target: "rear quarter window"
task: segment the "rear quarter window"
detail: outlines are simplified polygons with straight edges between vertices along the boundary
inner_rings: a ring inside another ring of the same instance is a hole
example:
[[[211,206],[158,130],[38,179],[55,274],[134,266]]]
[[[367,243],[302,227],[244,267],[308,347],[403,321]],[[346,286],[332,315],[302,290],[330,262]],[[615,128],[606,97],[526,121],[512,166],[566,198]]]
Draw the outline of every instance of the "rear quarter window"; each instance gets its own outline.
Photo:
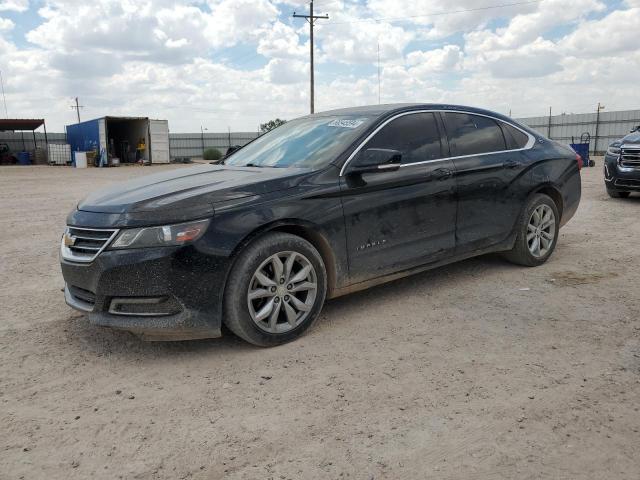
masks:
[[[507,147],[508,150],[520,149],[524,148],[528,144],[529,139],[528,135],[516,128],[506,123],[501,122],[501,126],[503,131]]]
[[[458,113],[446,112],[444,115],[447,133],[450,143],[453,156],[459,156],[472,155],[507,150],[504,136],[496,121],[488,117],[464,113]]]

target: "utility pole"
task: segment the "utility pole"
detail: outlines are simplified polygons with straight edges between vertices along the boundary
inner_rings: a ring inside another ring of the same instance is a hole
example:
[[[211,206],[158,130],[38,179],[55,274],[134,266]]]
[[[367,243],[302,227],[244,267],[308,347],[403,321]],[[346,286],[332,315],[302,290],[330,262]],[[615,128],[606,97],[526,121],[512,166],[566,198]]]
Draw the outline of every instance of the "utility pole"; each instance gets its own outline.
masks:
[[[548,133],[547,138],[551,139],[551,131],[552,113],[552,108],[550,105],[549,110],[548,129]]]
[[[377,66],[378,86],[378,104],[382,103],[381,102],[381,86],[380,65],[380,49],[379,42],[378,40],[377,47]]]
[[[328,19],[329,15],[314,16],[313,9],[313,0],[310,3],[310,11],[309,15],[301,15],[294,12],[293,17],[296,18],[303,18],[310,24],[310,68],[310,113],[314,114],[314,28],[315,20],[320,19]]]
[[[204,131],[209,129],[205,128],[201,125],[201,136],[202,154],[204,160],[205,150]]]
[[[6,96],[5,96],[3,80],[2,76],[2,72],[0,70],[0,86],[2,91],[3,101],[4,103],[5,117],[8,118],[8,113],[6,101]]]
[[[605,109],[605,106],[598,102],[597,109],[596,121],[595,130],[595,137],[593,153],[595,156],[597,149],[598,142],[599,128],[600,119],[599,121],[600,114],[600,111]]]
[[[76,110],[78,123],[82,122],[81,121],[80,116],[80,109],[85,107],[80,105],[79,106],[79,102],[78,97],[75,97],[75,105],[72,105],[71,108]]]

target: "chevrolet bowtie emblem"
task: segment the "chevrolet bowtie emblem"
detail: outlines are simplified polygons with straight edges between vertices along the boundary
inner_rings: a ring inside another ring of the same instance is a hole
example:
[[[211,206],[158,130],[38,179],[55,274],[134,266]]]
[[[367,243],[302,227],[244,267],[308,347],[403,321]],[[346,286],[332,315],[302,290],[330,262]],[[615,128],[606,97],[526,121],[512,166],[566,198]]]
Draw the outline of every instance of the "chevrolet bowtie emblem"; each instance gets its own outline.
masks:
[[[65,233],[63,239],[64,245],[68,247],[72,246],[74,245],[76,241],[76,237],[74,237],[70,235],[67,233]]]

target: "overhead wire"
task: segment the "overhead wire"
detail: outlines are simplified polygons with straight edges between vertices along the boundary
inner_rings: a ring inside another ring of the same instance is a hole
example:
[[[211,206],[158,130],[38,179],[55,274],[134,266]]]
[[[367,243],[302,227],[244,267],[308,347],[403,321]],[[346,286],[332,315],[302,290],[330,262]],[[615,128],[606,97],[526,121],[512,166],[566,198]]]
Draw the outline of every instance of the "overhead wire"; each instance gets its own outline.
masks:
[[[358,19],[346,21],[331,21],[323,23],[323,26],[351,24],[369,22],[393,22],[410,20],[425,17],[430,17],[443,16],[464,13],[469,13],[494,9],[505,8],[516,6],[520,6],[540,3],[545,0],[529,0],[525,1],[515,2],[510,3],[465,9],[427,13],[422,14],[394,17],[383,17]]]

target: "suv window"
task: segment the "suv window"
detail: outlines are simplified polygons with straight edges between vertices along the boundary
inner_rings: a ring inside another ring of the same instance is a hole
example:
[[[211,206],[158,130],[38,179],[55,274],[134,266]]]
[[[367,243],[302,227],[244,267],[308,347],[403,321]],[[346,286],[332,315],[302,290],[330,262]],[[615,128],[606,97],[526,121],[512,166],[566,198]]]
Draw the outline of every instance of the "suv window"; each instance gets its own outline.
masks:
[[[460,156],[478,154],[506,150],[506,144],[502,131],[496,122],[490,118],[472,114],[445,112],[444,115],[447,132],[453,156]]]
[[[525,147],[529,140],[529,138],[526,134],[514,127],[504,122],[500,122],[504,135],[506,141],[507,149],[520,149]]]
[[[402,163],[407,164],[442,158],[441,145],[441,140],[434,113],[416,113],[404,115],[393,120],[385,126],[365,145],[364,149],[371,148],[381,148],[397,150],[402,153]]]

